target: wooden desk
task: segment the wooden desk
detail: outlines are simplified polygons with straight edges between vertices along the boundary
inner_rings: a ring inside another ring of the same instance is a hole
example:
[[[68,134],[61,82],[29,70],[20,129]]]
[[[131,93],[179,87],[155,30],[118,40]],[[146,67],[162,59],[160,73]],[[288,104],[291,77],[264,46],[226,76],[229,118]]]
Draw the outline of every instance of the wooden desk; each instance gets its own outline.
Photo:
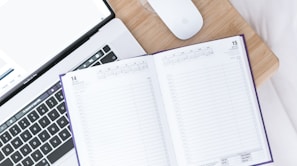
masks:
[[[108,0],[114,10],[117,17],[121,19],[139,42],[148,53],[153,53],[158,51],[192,44],[226,37],[240,34],[244,34],[246,38],[252,69],[256,84],[258,86],[271,76],[277,69],[279,64],[278,59],[262,40],[246,22],[230,3],[228,0],[192,0],[200,11],[204,19],[204,25],[201,31],[192,38],[188,40],[184,41],[177,39],[169,30],[147,4],[143,5],[139,0]]]

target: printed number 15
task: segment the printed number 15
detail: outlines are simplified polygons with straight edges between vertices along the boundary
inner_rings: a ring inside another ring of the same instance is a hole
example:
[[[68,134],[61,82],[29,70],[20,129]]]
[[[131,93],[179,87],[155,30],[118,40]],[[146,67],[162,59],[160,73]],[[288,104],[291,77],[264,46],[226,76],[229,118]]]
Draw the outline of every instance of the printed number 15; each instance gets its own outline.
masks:
[[[237,41],[233,41],[232,43],[235,47],[237,45]]]

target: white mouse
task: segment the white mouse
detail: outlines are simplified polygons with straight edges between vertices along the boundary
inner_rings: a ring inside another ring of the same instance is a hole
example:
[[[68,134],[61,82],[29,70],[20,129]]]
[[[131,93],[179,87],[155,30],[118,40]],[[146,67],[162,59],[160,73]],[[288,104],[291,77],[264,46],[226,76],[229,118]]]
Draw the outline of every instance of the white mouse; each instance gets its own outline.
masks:
[[[181,40],[185,40],[190,38],[200,31],[203,25],[203,19],[200,13],[194,4],[191,0],[147,0],[150,5],[153,9],[159,16],[161,19],[175,36]]]

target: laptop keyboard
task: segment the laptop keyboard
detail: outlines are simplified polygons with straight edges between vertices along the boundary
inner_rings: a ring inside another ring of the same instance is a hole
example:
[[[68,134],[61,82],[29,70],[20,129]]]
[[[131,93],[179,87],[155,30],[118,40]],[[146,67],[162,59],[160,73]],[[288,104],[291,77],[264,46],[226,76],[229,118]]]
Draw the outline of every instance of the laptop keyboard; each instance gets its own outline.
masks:
[[[66,110],[65,105],[64,97],[62,93],[62,88],[59,81],[50,88],[8,120],[4,123],[0,125],[0,166],[30,166],[34,165],[39,166],[49,166],[55,162],[74,147],[71,134],[69,121]],[[116,61],[117,57],[107,44],[106,45],[78,67],[75,69],[81,69],[106,63]]]

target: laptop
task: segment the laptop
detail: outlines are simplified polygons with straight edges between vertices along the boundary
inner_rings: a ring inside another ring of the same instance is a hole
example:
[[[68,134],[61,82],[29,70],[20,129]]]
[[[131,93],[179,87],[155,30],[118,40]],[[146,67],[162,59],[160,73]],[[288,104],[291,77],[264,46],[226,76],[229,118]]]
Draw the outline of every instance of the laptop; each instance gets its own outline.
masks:
[[[59,79],[60,74],[73,70],[77,70],[136,56],[145,54],[145,52],[119,18],[115,18],[115,15],[107,1],[103,0],[47,0],[43,1],[37,0],[0,0],[0,105],[0,166],[20,165],[24,166],[31,165],[77,165],[77,160],[74,148],[63,96]]]

